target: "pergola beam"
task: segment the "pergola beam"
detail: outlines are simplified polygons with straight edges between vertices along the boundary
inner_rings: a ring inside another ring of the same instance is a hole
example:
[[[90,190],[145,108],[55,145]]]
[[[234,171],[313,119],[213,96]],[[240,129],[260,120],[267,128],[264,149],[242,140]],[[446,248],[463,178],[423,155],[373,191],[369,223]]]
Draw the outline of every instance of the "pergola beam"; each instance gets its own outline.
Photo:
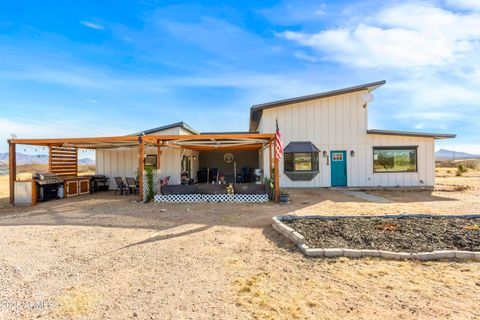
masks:
[[[61,146],[66,145],[73,147],[89,149],[115,147],[125,146],[125,147],[138,145],[138,136],[118,136],[114,137],[103,137],[81,138],[66,138],[44,139],[11,139],[11,144],[20,144],[44,146]],[[182,141],[211,140],[218,142],[233,140],[245,140],[254,143],[263,142],[266,140],[270,141],[274,138],[274,134],[217,134],[195,135],[160,135],[144,136],[142,137],[145,143],[150,142],[156,144],[156,142],[160,140],[165,142],[172,141],[178,142]]]
[[[9,183],[10,191],[9,189],[10,197],[10,205],[14,205],[15,201],[15,197],[14,190],[16,178],[16,145],[9,140]]]
[[[145,143],[143,139],[143,136],[141,136],[137,138],[139,142],[139,154],[138,158],[139,164],[139,175],[138,179],[139,183],[139,193],[140,201],[144,202],[143,201],[144,197],[143,198],[144,190],[143,185],[144,185],[143,181],[144,169],[145,148]]]
[[[163,142],[162,142],[159,140],[157,140],[157,170],[160,170],[161,160],[160,162],[161,154],[161,146]]]

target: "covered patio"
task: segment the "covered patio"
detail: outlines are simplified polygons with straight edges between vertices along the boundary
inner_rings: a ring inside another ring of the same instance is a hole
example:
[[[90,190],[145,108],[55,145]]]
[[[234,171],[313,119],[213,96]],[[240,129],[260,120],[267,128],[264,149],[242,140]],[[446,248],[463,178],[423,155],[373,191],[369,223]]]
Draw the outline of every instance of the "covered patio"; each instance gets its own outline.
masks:
[[[162,162],[162,152],[169,150],[185,150],[198,153],[206,154],[218,152],[269,152],[268,165],[262,168],[264,177],[270,177],[274,182],[274,198],[277,202],[279,198],[279,183],[278,170],[274,170],[278,165],[278,161],[273,155],[275,140],[275,134],[241,133],[214,133],[210,134],[150,135],[137,135],[106,137],[81,138],[29,139],[9,139],[9,157],[10,205],[16,205],[16,184],[22,183],[27,185],[21,187],[17,186],[17,190],[31,189],[31,205],[36,204],[36,180],[17,180],[16,165],[16,145],[25,145],[43,146],[49,149],[48,171],[60,177],[66,181],[78,178],[78,149],[89,149],[96,150],[98,159],[98,153],[107,150],[135,150],[135,155],[138,159],[138,172],[143,173],[138,175],[139,198],[143,201],[146,192],[145,171],[147,152],[151,154],[153,149],[155,156],[155,167],[158,174],[162,174],[162,167],[168,164]],[[234,186],[240,184],[237,178],[237,170],[234,170],[233,181]],[[96,167],[96,174],[104,174],[97,162]],[[78,188],[82,190],[82,182],[78,181]],[[210,183],[210,179],[207,179],[206,184]],[[64,188],[68,192],[66,184]],[[199,184],[197,179],[194,183]]]

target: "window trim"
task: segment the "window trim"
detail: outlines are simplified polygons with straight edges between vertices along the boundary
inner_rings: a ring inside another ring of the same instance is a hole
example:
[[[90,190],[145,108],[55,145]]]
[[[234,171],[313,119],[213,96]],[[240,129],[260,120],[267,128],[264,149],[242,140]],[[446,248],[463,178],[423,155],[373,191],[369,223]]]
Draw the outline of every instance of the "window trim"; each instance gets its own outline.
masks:
[[[373,146],[372,149],[372,166],[373,174],[378,174],[399,173],[418,173],[418,145],[412,145],[410,146]],[[374,158],[375,154],[375,150],[413,150],[411,149],[415,150],[415,171],[376,171],[375,168],[375,160]]]
[[[284,161],[283,166],[284,164],[284,173],[314,173],[319,172],[320,164],[320,153],[318,152],[286,152],[288,153],[284,153]],[[311,157],[310,163],[312,168],[315,168],[314,161],[314,153],[318,154],[317,155],[317,164],[318,170],[295,170],[295,154],[310,154],[310,159]],[[292,154],[293,160],[293,165],[292,170],[285,170],[285,154]]]

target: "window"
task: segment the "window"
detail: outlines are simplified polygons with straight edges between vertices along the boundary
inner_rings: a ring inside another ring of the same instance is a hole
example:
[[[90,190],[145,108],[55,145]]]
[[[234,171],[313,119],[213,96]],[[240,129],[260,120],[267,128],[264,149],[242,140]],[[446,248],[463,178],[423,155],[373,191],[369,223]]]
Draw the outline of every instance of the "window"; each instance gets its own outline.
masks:
[[[339,152],[334,152],[332,155],[332,161],[343,161],[343,153]]]
[[[313,179],[319,172],[319,154],[320,150],[312,143],[308,141],[297,141],[293,142],[290,142],[284,150],[284,174],[293,181],[308,181]]]
[[[301,153],[285,153],[284,158],[284,171],[294,172],[317,171],[319,170],[319,163],[318,152],[311,152],[307,153],[303,152]]]
[[[411,147],[374,147],[373,152],[373,167],[375,173],[402,172],[417,172],[417,149],[416,145]]]
[[[157,168],[157,155],[146,155],[145,162],[145,166],[149,166],[154,170],[158,169]]]

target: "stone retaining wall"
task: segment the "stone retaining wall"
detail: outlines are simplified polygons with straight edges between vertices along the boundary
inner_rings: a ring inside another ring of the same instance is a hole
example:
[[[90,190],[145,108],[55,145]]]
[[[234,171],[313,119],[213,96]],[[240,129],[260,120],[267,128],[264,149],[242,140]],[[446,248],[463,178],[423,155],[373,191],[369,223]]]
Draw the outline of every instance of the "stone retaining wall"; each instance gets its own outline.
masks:
[[[405,217],[424,218],[437,217],[480,218],[480,214],[458,215],[440,215],[418,214],[408,214],[404,215],[361,216],[274,216],[272,225],[274,229],[278,231],[289,239],[299,247],[303,254],[314,257],[341,257],[343,256],[351,258],[370,257],[376,257],[399,260],[402,259],[421,260],[425,261],[429,260],[452,259],[471,259],[480,260],[480,252],[452,250],[414,253],[385,251],[386,250],[365,250],[342,248],[310,248],[306,245],[304,236],[282,222],[283,221],[290,221],[300,219],[314,219],[333,220],[345,218],[364,218],[368,217],[389,218],[400,218]]]

